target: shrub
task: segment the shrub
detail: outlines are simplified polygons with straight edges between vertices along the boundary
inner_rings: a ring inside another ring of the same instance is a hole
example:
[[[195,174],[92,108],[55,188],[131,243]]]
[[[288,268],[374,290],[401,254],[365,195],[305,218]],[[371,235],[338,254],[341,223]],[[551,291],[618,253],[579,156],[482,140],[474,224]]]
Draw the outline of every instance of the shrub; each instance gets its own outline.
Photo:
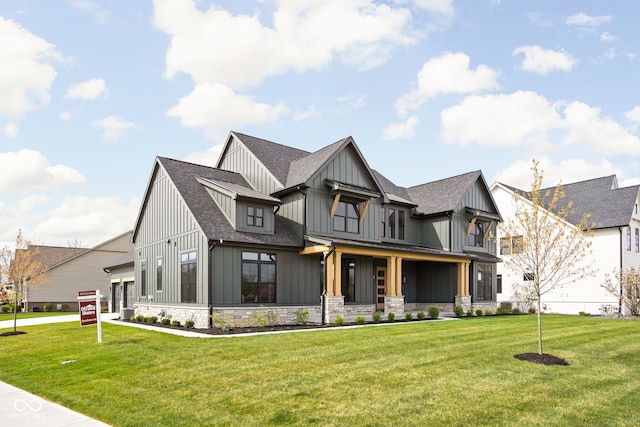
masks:
[[[178,320],[173,320],[172,322],[171,320],[171,325],[175,327],[180,327],[181,325],[180,321]]]
[[[590,313],[582,311],[580,311],[579,314],[581,316],[590,316]]]
[[[492,310],[485,310],[485,314],[486,316],[490,316],[494,314]]]
[[[144,317],[144,322],[150,324],[155,324],[157,321],[159,319],[155,316]]]
[[[376,311],[372,313],[372,318],[373,322],[377,323],[381,320],[382,316],[382,312],[378,311]]]
[[[136,321],[141,323],[144,322],[145,319],[144,316],[140,315],[135,316],[135,318]]]
[[[511,310],[512,315],[513,314],[516,315],[521,314],[521,312],[519,308],[515,307]]]
[[[497,308],[496,313],[497,315],[501,315],[510,314],[511,310],[510,312],[509,308],[501,305],[501,306]]]
[[[337,315],[333,322],[335,326],[339,326],[343,325],[344,321],[343,317],[341,315]]]
[[[171,322],[169,318],[165,317],[161,319],[161,324],[164,325],[170,325]]]
[[[0,312],[6,313],[10,311],[10,306],[8,305],[3,305],[1,306],[0,307]]]
[[[62,304],[61,307],[61,311],[65,311],[64,312],[68,311],[69,307],[69,305],[67,304]]]
[[[411,314],[410,312],[405,314],[405,319],[408,320],[412,320],[413,318],[412,312]]]
[[[185,323],[185,328],[190,329],[194,327],[195,323],[193,320],[186,320]]]
[[[265,311],[263,306],[261,306],[261,312],[253,312],[252,315],[258,327],[264,327],[268,325],[272,325],[276,323],[277,317],[271,310]]]
[[[425,313],[421,311],[417,313],[417,319],[422,320],[424,320],[426,317]]]
[[[461,306],[457,305],[456,305],[453,310],[456,317],[462,317],[463,313],[464,315],[464,310]]]
[[[308,324],[309,318],[309,313],[307,309],[299,311],[298,311],[296,315],[297,317],[298,323],[304,326]]]
[[[54,304],[52,303],[46,303],[43,308],[45,312],[52,312],[53,310]]]
[[[436,306],[429,306],[427,312],[428,310],[429,317],[433,319],[437,319],[439,317],[440,311],[438,307]]]
[[[387,315],[388,321],[394,321],[395,319],[395,314],[392,312],[391,312]]]
[[[528,312],[530,314],[536,314],[536,308],[534,307],[529,307]]]
[[[358,316],[357,318],[356,316],[355,322],[358,324],[364,324],[365,322],[365,317],[363,316]]]
[[[479,317],[483,315],[483,310],[479,309],[477,309],[475,313],[477,314],[475,315]]]
[[[233,327],[233,313],[227,313],[225,314],[212,314],[210,317],[212,320],[214,327],[217,327],[224,331],[230,331]]]
[[[467,311],[467,316],[469,317],[473,317],[473,313],[472,310],[468,310],[470,311]]]

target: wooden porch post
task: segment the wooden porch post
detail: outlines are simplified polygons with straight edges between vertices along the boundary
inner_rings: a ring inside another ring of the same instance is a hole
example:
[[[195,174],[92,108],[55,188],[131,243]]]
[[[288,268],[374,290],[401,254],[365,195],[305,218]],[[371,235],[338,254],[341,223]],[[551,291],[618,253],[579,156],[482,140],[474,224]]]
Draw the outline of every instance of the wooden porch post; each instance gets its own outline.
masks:
[[[335,251],[333,256],[335,257],[334,263],[334,293],[333,295],[337,296],[341,296],[341,266],[342,252]]]
[[[326,281],[327,279],[326,288],[326,296],[334,296],[334,258],[332,253],[331,255],[326,257],[326,268],[327,274]]]
[[[396,296],[401,296],[403,295],[402,286],[402,257],[397,257],[396,260]]]
[[[458,265],[458,273],[457,294],[460,296],[470,296],[469,287],[469,262],[459,262]]]
[[[387,266],[388,270],[387,279],[388,283],[386,285],[386,296],[396,296],[396,282],[397,278],[396,267],[396,263],[397,257],[389,256],[387,259]]]

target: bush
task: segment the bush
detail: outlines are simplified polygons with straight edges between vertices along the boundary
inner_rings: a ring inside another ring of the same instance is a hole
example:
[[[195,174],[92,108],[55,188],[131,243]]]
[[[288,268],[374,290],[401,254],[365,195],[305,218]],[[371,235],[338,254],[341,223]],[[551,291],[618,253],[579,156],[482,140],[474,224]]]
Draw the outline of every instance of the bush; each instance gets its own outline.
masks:
[[[381,320],[382,316],[382,312],[378,311],[374,311],[376,312],[373,312],[372,317],[373,322],[377,323]]]
[[[421,311],[417,313],[417,319],[422,320],[424,320],[426,317],[425,313]]]
[[[46,303],[43,308],[45,312],[52,312],[54,307],[54,304],[52,303]]]
[[[531,314],[536,314],[536,309],[535,307],[531,307],[528,309],[528,313]]]
[[[175,327],[180,327],[181,325],[180,321],[178,320],[173,320],[172,322],[171,320],[171,325]]]
[[[428,309],[429,318],[436,319],[439,317],[440,311],[438,307],[436,306],[429,306]]]
[[[479,309],[477,309],[475,313],[477,314],[475,315],[479,317],[483,315],[483,310]]]
[[[298,311],[296,315],[297,317],[298,323],[304,326],[308,324],[309,318],[309,313],[307,309],[299,311]]]
[[[490,316],[494,314],[492,310],[485,310],[485,314],[486,316]]]
[[[365,317],[363,316],[358,316],[357,318],[356,316],[355,322],[358,324],[364,324],[365,322]]]
[[[135,316],[135,318],[136,321],[141,323],[144,322],[145,319],[144,316],[140,315]]]
[[[169,318],[165,317],[161,319],[161,324],[164,325],[170,325],[171,321]]]
[[[62,304],[61,307],[61,311],[65,312],[68,311],[69,307],[69,305],[67,304]]]
[[[412,320],[413,318],[412,312],[411,314],[410,312],[405,314],[405,319],[408,320]]]
[[[521,312],[519,308],[515,307],[511,310],[512,315],[513,314],[516,315],[521,314]]]
[[[212,320],[214,327],[217,327],[224,331],[230,331],[233,327],[233,314],[229,312],[225,314],[214,314],[210,316]]]
[[[193,320],[186,320],[185,323],[185,328],[190,329],[194,327],[195,323]]]
[[[462,317],[463,313],[464,315],[464,310],[461,306],[457,305],[456,305],[453,310],[456,317]]]
[[[157,322],[158,318],[155,316],[151,316],[147,317],[144,317],[143,321],[148,324],[154,324]]]
[[[388,321],[394,321],[395,319],[395,314],[392,312],[390,312],[387,317],[388,319]]]
[[[333,322],[335,326],[339,326],[343,325],[344,321],[343,317],[341,315],[337,315]]]
[[[582,311],[580,311],[579,314],[581,316],[590,316],[590,313]]]
[[[473,313],[472,310],[468,310],[470,311],[467,311],[467,316],[469,317],[473,317]]]

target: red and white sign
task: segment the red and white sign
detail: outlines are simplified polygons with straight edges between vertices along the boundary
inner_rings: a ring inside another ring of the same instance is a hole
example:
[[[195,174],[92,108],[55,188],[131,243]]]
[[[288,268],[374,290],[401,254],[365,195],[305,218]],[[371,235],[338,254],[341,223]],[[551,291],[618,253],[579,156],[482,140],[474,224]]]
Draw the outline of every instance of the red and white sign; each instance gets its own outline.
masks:
[[[83,301],[79,301],[79,306],[81,326],[85,326],[90,325],[97,324],[97,314],[98,312],[95,299],[93,300]]]

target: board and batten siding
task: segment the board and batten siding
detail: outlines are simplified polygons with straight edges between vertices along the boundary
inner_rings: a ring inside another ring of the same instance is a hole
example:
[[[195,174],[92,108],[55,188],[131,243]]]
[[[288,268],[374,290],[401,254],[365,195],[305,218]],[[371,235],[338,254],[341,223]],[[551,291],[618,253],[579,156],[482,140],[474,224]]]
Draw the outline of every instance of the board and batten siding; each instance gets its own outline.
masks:
[[[464,195],[454,212],[452,218],[452,250],[457,251],[463,250],[467,244],[468,240],[467,230],[469,226],[470,216],[466,211],[466,208],[476,209],[497,215],[490,195],[487,191],[481,180],[477,179]],[[497,246],[495,239],[486,238],[484,250],[492,254],[496,254]],[[495,237],[497,231],[497,223],[493,221],[491,227],[491,231]],[[473,248],[473,250],[478,250],[481,248]]]
[[[271,194],[283,188],[283,183],[278,182],[268,169],[247,149],[245,145],[234,137],[228,146],[226,151],[219,165],[219,168],[240,173],[250,184],[255,190],[264,194]]]
[[[138,302],[176,304],[181,302],[181,284],[180,280],[181,256],[184,252],[197,251],[198,274],[197,281],[197,304],[208,304],[208,241],[201,231],[195,219],[175,187],[160,165],[158,166],[138,228],[134,254],[136,270],[135,282],[136,286],[136,298]],[[140,263],[143,259],[147,261],[147,295],[140,295],[141,281]],[[162,291],[157,291],[156,263],[158,258],[163,258],[163,282]]]
[[[236,227],[236,204],[234,200],[229,196],[220,192],[212,190],[212,189],[205,187],[207,192],[212,198],[216,204],[221,210],[224,215],[234,228]]]
[[[214,306],[235,305],[242,305],[251,306],[251,304],[242,304],[241,300],[242,264],[242,252],[276,253],[276,299],[278,304],[319,304],[321,292],[321,256],[300,256],[297,251],[278,250],[265,248],[246,248],[221,244],[214,246],[211,255],[213,281],[212,290],[212,300]]]
[[[289,227],[298,237],[302,242],[304,231],[304,225],[306,221],[305,214],[305,209],[306,195],[299,191],[298,191],[287,194],[281,198],[282,203],[277,214],[283,218]]]

